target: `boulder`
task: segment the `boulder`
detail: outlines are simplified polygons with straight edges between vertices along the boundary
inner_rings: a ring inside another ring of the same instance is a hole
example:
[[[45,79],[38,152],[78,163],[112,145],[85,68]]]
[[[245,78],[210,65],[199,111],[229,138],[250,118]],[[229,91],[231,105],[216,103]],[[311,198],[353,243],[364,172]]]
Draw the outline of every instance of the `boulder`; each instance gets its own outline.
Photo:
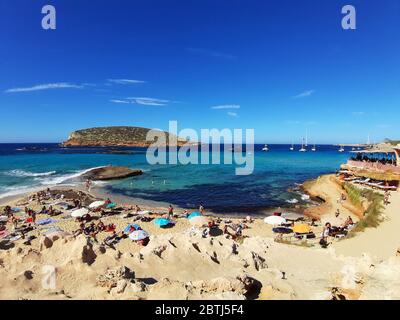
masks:
[[[135,170],[127,167],[119,166],[106,166],[108,167],[104,167],[93,169],[85,173],[83,176],[84,179],[97,180],[109,180],[120,179],[141,175],[143,172],[140,170]]]

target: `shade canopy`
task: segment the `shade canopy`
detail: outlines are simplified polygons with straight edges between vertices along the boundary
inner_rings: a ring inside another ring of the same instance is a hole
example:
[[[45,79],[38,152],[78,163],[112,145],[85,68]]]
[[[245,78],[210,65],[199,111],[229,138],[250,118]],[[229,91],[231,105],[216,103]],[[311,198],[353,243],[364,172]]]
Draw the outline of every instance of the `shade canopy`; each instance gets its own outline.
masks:
[[[143,230],[137,230],[130,233],[129,238],[134,241],[139,241],[147,238],[151,236],[145,231]]]
[[[105,201],[96,201],[92,202],[89,206],[90,209],[95,209],[101,207],[105,205]]]
[[[87,208],[81,208],[76,210],[75,210],[71,212],[71,216],[74,217],[82,217],[90,212],[89,211]]]
[[[301,234],[310,233],[311,231],[311,227],[307,224],[297,224],[292,228],[293,230],[293,232]]]
[[[280,225],[284,223],[286,223],[286,219],[280,216],[269,216],[264,219],[264,222],[271,225]]]

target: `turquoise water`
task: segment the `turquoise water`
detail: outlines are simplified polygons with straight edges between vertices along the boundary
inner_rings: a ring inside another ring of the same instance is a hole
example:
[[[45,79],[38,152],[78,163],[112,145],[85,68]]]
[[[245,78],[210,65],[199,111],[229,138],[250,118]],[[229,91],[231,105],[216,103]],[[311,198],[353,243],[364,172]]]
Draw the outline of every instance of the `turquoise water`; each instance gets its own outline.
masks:
[[[300,193],[287,192],[289,188],[293,188],[299,183],[322,174],[335,172],[350,155],[346,152],[340,154],[335,146],[317,146],[317,152],[306,152],[290,151],[288,145],[271,145],[269,153],[261,151],[262,146],[255,146],[254,158],[255,162],[254,174],[247,176],[236,176],[234,165],[148,165],[144,149],[124,149],[128,154],[110,154],[110,149],[96,148],[60,148],[55,144],[0,144],[0,197],[11,195],[34,188],[61,184],[74,185],[82,182],[79,176],[87,169],[111,164],[127,166],[144,170],[143,176],[112,182],[102,185],[108,192],[148,200],[167,202],[178,206],[192,208],[202,204],[213,211],[236,212],[256,212],[265,208],[289,205],[289,202],[304,202]],[[300,148],[295,145],[295,151]]]

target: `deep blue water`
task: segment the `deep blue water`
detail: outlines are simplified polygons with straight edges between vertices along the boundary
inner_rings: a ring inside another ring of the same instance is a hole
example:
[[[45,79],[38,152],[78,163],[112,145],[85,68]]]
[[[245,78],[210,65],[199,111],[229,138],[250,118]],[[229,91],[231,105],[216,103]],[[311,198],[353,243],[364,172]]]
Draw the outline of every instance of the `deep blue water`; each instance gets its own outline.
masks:
[[[270,145],[270,152],[262,152],[262,145],[256,145],[254,154],[255,164],[254,174],[247,176],[235,176],[235,165],[149,165],[146,160],[145,150],[138,148],[123,149],[128,154],[109,154],[110,148],[61,148],[56,144],[0,144],[0,197],[17,193],[33,187],[61,184],[72,184],[80,183],[79,176],[84,170],[110,164],[127,166],[144,170],[143,176],[108,183],[103,186],[109,192],[149,200],[167,202],[179,206],[193,208],[201,204],[214,211],[235,212],[256,212],[262,208],[288,205],[288,201],[295,199],[301,202],[301,195],[286,191],[307,179],[316,177],[322,174],[335,172],[349,156],[348,152],[339,153],[336,146],[317,146],[317,152],[298,153],[299,146],[295,146],[295,151],[289,151],[289,145]]]

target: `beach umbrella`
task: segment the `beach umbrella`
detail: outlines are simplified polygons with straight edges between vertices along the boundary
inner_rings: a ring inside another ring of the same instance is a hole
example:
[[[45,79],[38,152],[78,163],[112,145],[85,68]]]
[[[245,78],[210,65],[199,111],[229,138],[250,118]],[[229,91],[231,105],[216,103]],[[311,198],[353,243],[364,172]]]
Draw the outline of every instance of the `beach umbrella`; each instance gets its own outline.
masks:
[[[188,217],[188,219],[191,219],[198,216],[201,216],[201,213],[197,212],[192,212]]]
[[[89,211],[89,210],[85,208],[80,208],[82,209],[78,209],[71,212],[71,216],[74,217],[82,217],[90,212]]]
[[[127,234],[128,234],[134,231],[140,230],[142,228],[137,224],[130,224],[124,229],[124,233]]]
[[[158,218],[154,220],[154,224],[161,227],[166,226],[172,223],[173,223],[173,222],[165,218]]]
[[[89,206],[90,209],[95,209],[101,207],[105,205],[105,201],[96,201],[92,202]]]
[[[115,203],[111,203],[106,206],[107,209],[111,209],[115,207],[116,207],[117,204]]]
[[[142,230],[137,230],[130,233],[129,238],[134,241],[139,241],[148,238],[150,236],[146,231]]]
[[[271,225],[279,225],[285,223],[286,223],[286,221],[283,217],[277,216],[269,216],[264,219],[264,222]]]
[[[196,216],[189,220],[191,225],[201,227],[208,224],[210,221],[211,220],[204,216]]]
[[[292,231],[296,233],[303,234],[310,233],[311,231],[311,227],[307,224],[297,224],[292,228],[294,230]]]
[[[275,233],[285,234],[289,234],[293,232],[294,231],[290,228],[286,227],[276,227],[271,230]]]

